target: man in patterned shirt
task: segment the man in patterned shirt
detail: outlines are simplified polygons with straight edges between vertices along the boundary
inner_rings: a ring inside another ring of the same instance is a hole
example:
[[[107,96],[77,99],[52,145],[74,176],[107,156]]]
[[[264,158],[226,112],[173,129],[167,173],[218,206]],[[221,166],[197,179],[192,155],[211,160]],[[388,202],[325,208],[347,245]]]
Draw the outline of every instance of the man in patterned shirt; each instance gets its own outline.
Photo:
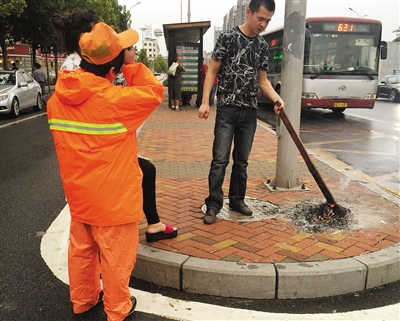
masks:
[[[233,154],[233,163],[229,191],[229,207],[234,210],[244,215],[252,216],[252,211],[244,202],[247,184],[247,173],[248,159],[252,146],[257,124],[257,100],[258,86],[274,103],[274,110],[277,115],[285,104],[267,79],[266,70],[268,66],[268,44],[259,34],[267,27],[275,11],[275,0],[251,0],[249,6],[246,10],[247,20],[243,25],[231,29],[221,34],[213,51],[205,82],[201,105],[199,109],[199,118],[207,119],[210,111],[209,97],[215,78],[218,72],[219,87],[217,94],[217,106],[213,147],[213,158],[208,178],[209,184],[209,195],[205,200],[207,209],[202,221],[206,224],[214,224],[216,216],[223,206],[223,193],[222,189],[226,168],[229,163],[230,152],[233,140],[234,145]]]

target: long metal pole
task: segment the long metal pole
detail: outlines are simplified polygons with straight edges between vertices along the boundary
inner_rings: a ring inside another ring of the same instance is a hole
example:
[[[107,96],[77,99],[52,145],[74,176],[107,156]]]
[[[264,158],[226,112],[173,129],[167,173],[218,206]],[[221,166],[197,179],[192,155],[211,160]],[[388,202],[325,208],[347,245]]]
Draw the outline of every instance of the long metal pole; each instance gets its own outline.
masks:
[[[305,33],[306,1],[290,0],[286,0],[285,13],[285,21],[283,38],[283,49],[282,82],[281,95],[285,103],[286,113],[292,121],[294,130],[298,133],[300,125],[301,100]],[[278,126],[277,132],[278,136],[278,144],[276,168],[276,177],[273,184],[278,188],[283,188],[288,189],[295,188],[301,185],[297,177],[298,161],[298,152],[288,132],[284,127]]]
[[[191,6],[190,1],[190,0],[188,0],[188,22],[190,22],[191,15],[191,11],[190,4]]]

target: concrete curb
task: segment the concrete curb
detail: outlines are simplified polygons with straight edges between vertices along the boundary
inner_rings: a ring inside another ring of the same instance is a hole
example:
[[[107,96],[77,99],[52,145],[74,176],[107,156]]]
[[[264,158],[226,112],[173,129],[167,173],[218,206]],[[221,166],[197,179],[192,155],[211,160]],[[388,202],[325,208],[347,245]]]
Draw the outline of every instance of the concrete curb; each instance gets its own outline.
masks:
[[[286,263],[243,263],[219,261],[197,258],[154,248],[140,243],[136,264],[132,274],[133,277],[159,285],[181,290],[192,293],[229,297],[253,299],[292,299],[325,297],[358,292],[400,280],[400,242],[396,245],[376,252],[351,258],[318,262]]]

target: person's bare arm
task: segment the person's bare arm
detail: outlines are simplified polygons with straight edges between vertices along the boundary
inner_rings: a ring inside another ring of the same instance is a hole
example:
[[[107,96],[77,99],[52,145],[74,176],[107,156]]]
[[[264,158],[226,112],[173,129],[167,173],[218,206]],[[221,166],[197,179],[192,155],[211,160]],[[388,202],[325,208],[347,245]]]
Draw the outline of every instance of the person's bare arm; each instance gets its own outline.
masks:
[[[213,86],[215,77],[221,64],[221,62],[211,58],[209,67],[206,76],[203,89],[202,102],[202,103],[199,109],[199,118],[202,118],[207,119],[209,115],[210,108],[209,103],[209,98],[211,90]]]

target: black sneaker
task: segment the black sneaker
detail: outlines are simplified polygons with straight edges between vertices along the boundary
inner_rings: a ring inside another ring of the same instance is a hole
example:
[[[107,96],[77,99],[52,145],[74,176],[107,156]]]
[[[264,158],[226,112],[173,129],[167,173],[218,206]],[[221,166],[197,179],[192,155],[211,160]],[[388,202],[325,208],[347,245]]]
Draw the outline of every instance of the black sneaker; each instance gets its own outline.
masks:
[[[204,215],[203,220],[204,224],[208,224],[209,225],[215,223],[216,217],[216,216],[218,213],[216,210],[212,209],[207,209],[205,216]]]
[[[128,313],[124,320],[126,320],[128,316],[130,316],[134,311],[136,307],[137,303],[137,301],[135,297],[133,296],[131,296],[130,299],[132,302],[132,307]]]
[[[229,203],[229,207],[233,210],[240,213],[241,214],[246,216],[250,216],[254,213],[253,212],[244,202],[245,201],[241,201],[237,203],[233,203],[231,200]]]

